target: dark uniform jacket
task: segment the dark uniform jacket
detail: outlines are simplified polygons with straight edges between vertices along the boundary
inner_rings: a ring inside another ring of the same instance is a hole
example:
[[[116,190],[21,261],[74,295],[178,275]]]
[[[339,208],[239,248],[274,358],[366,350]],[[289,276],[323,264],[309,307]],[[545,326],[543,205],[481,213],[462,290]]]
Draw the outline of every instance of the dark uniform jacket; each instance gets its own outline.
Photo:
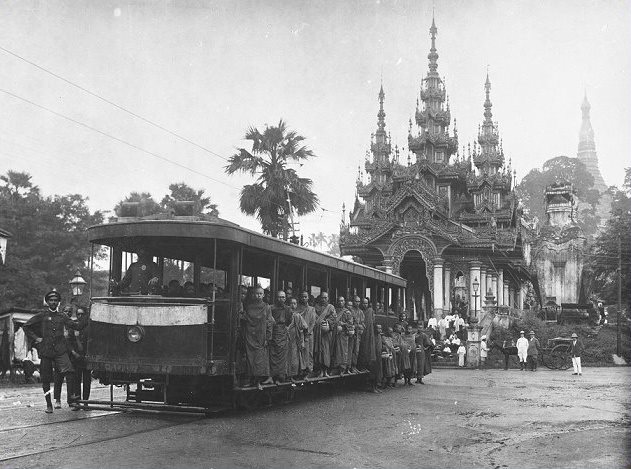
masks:
[[[63,355],[69,352],[69,346],[68,342],[64,336],[64,325],[67,329],[80,330],[86,327],[88,322],[87,316],[78,321],[74,321],[62,313],[48,310],[37,314],[27,321],[24,327],[30,343],[34,342],[37,338],[43,338],[39,344],[35,344],[40,357],[48,358],[52,358]]]
[[[570,356],[575,357],[581,357],[582,354],[584,349],[583,343],[579,340],[576,340],[576,342],[572,341],[572,343],[570,343]]]

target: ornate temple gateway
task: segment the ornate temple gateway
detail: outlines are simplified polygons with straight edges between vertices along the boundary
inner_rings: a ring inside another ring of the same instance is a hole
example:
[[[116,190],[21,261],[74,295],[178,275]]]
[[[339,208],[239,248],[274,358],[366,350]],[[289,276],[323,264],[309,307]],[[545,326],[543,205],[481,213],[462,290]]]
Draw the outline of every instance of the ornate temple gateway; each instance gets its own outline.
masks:
[[[340,237],[341,254],[356,256],[365,263],[405,277],[408,281],[408,292],[403,305],[392,305],[405,308],[413,319],[426,320],[432,315],[439,316],[456,305],[469,304],[469,316],[481,311],[484,297],[491,294],[499,306],[510,306],[521,309],[530,277],[523,260],[521,214],[513,190],[514,176],[504,154],[497,125],[492,119],[491,84],[487,73],[483,118],[476,143],[459,151],[456,124],[450,130],[451,116],[444,81],[437,72],[436,26],[432,20],[428,73],[423,80],[415,114],[415,126],[409,121],[407,161],[401,162],[399,148],[393,148],[386,127],[383,85],[380,90],[377,129],[372,138],[365,166],[368,182],[358,175],[356,198],[348,222],[343,220]]]

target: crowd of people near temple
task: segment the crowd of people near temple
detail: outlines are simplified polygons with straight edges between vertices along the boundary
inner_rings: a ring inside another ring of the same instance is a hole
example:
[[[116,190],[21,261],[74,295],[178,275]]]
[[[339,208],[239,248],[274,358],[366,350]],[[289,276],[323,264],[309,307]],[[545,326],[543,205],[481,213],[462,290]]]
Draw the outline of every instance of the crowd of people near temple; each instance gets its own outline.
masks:
[[[413,381],[423,384],[423,376],[431,372],[430,355],[434,345],[429,336],[420,329],[416,323],[407,323],[404,316],[392,327],[384,327],[376,322],[376,312],[368,299],[357,296],[350,298],[338,297],[334,305],[330,303],[328,292],[323,292],[316,298],[311,297],[307,291],[301,291],[296,298],[291,290],[277,291],[274,300],[270,303],[262,286],[242,290],[242,310],[240,314],[240,349],[245,357],[249,385],[260,387],[287,382],[295,383],[301,380],[323,379],[336,375],[342,376],[366,372],[371,390],[378,393],[402,380],[408,385],[414,385]]]

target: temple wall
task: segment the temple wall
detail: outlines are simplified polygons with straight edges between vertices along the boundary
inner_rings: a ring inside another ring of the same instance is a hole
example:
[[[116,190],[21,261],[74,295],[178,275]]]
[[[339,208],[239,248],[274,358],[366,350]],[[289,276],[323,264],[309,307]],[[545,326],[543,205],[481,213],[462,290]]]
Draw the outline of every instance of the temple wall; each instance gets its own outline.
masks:
[[[566,303],[578,303],[579,297],[582,270],[583,266],[582,255],[578,240],[573,240],[562,244],[544,241],[534,262],[537,273],[542,294],[547,298],[554,297],[557,304]]]

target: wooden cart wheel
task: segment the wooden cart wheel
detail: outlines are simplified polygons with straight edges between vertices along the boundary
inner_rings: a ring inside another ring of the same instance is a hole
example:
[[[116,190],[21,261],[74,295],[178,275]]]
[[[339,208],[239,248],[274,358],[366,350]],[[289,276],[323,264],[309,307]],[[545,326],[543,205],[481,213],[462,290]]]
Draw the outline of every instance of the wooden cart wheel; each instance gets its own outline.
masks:
[[[552,348],[551,355],[553,358],[555,365],[555,369],[565,370],[569,369],[572,365],[571,360],[569,353],[569,348],[567,344],[559,344]]]

